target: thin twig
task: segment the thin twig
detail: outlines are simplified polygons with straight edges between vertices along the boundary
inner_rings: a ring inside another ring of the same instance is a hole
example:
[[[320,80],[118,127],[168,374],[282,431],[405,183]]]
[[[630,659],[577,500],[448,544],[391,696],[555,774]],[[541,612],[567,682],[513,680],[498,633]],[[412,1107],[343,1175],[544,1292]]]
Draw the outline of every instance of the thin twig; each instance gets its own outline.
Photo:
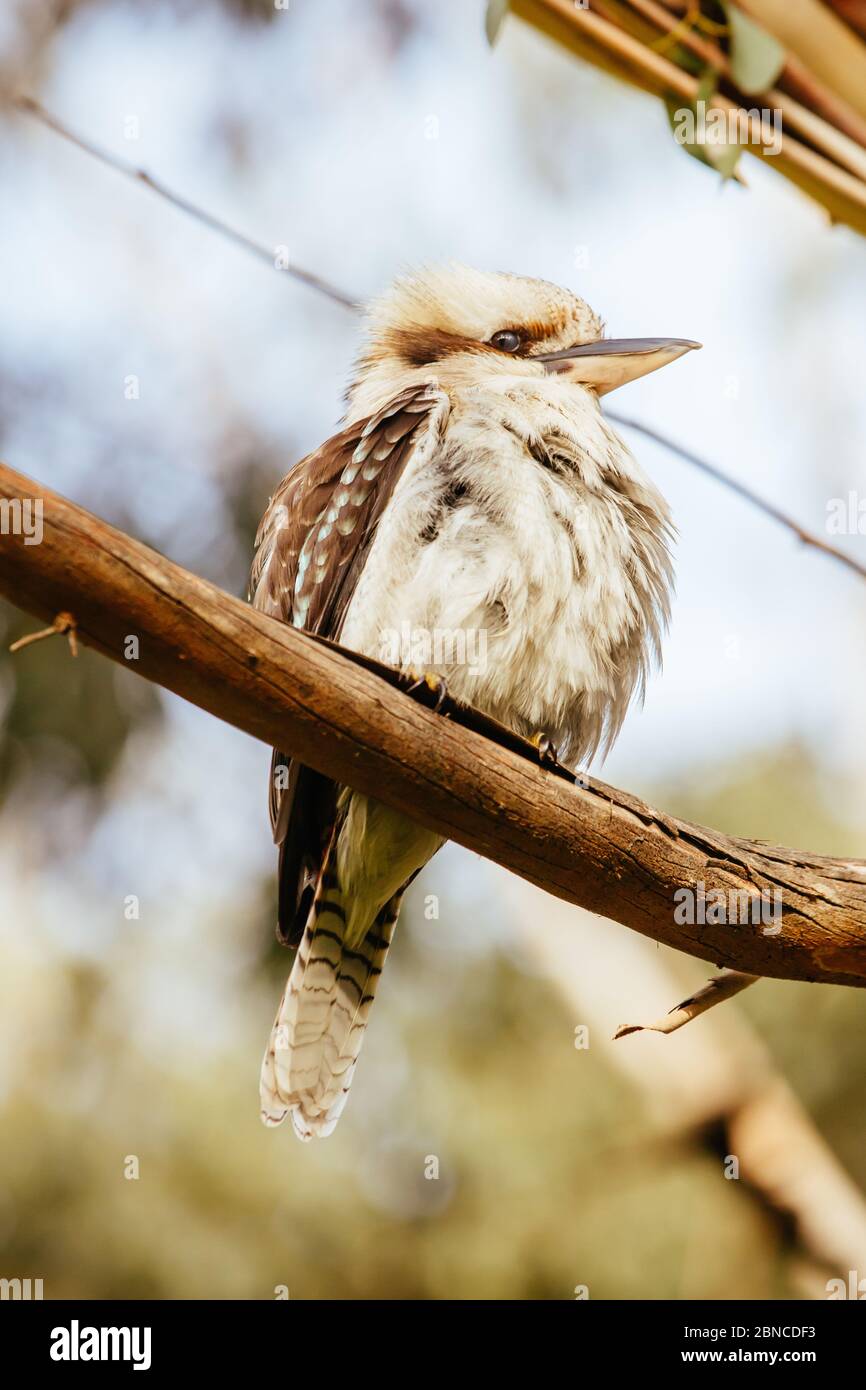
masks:
[[[274,265],[274,257],[267,248],[242,234],[188,200],[172,192],[144,171],[105,151],[90,141],[72,132],[65,124],[30,97],[18,97],[15,102],[17,108],[36,118],[45,126],[112,169],[142,184],[192,217],[210,230],[225,237],[253,255]],[[815,536],[773,504],[763,499],[720,469],[658,431],[635,420],[609,412],[607,418],[626,427],[637,430],[701,470],[739,495],[792,532],[801,542],[825,553],[855,572],[862,578],[866,578],[866,567],[841,550]],[[295,267],[289,271],[297,279],[351,311],[359,312],[361,305],[348,294],[311,272]]]
[[[151,176],[147,171],[112,153],[74,132],[64,123],[29,96],[19,96],[12,102],[17,109],[31,116],[66,140],[124,176],[143,185],[194,219],[230,240],[258,259],[267,263],[273,269],[277,268],[275,250],[255,241],[209,212],[194,204]],[[355,311],[359,306],[353,298],[318,275],[296,266],[288,265],[283,270],[292,278],[323,294],[344,307]]]
[[[78,657],[77,626],[75,618],[71,613],[65,611],[57,614],[51,626],[24,636],[11,644],[9,648],[9,653],[15,653],[30,645],[55,635],[66,635],[72,656]]]
[[[862,578],[866,578],[866,567],[853,557],[807,530],[773,503],[766,500],[713,464],[700,457],[668,436],[634,419],[607,411],[606,418],[619,425],[636,430],[685,460],[743,498],[777,522],[787,528],[805,545],[818,549],[851,569]]]
[[[711,978],[706,985],[669,1011],[665,1016],[648,1025],[621,1025],[613,1036],[615,1040],[640,1031],[653,1031],[665,1034],[672,1033],[718,1004],[734,996],[756,982],[760,976],[736,970],[725,970]]]

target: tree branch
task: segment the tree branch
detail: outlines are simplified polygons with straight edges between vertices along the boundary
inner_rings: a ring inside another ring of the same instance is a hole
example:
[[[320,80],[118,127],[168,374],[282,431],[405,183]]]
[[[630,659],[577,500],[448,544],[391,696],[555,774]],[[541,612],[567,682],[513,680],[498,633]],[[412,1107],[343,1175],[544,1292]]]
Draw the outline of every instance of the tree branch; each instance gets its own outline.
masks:
[[[0,594],[48,623],[62,610],[74,619],[78,640],[266,743],[275,744],[321,772],[378,798],[418,821],[559,896],[704,960],[752,974],[866,986],[866,862],[822,857],[725,835],[666,816],[624,792],[556,767],[540,767],[533,746],[482,716],[449,702],[440,714],[407,697],[396,674],[269,618],[13,470],[0,464],[0,498],[7,499],[0,528]],[[708,901],[714,891],[781,895],[783,914],[778,934],[760,923],[677,922],[675,894],[702,884]],[[42,503],[42,540],[30,545],[9,523],[16,506],[27,501]],[[127,662],[128,637],[138,637],[138,657]]]
[[[790,531],[804,545],[820,551],[844,565],[862,578],[866,578],[866,566],[854,557],[808,530],[774,503],[762,498],[758,493],[670,437],[635,419],[607,410],[606,417],[616,424],[636,431],[677,455],[726,487]]]
[[[145,170],[105,149],[75,132],[31,97],[24,95],[13,98],[12,105],[30,116],[74,146],[124,176],[146,187],[158,196],[206,227],[232,242],[273,269],[277,269],[277,248],[259,243],[170,188]],[[320,276],[299,266],[289,264],[281,269],[283,273],[323,295],[345,308],[355,311],[360,307],[348,294]]]

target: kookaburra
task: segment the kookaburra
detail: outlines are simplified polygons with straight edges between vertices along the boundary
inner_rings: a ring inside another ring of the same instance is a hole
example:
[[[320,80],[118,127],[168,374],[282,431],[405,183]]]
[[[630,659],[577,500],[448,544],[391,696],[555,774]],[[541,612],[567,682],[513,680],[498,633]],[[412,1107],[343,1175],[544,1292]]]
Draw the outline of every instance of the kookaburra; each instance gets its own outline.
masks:
[[[565,763],[583,763],[614,740],[633,694],[642,691],[670,611],[672,526],[667,503],[599,410],[600,395],[668,363],[699,344],[679,339],[609,339],[593,309],[572,293],[540,280],[449,265],[402,278],[367,311],[364,338],[340,431],[295,466],[276,490],[260,526],[251,583],[252,599],[259,610],[381,661],[393,633],[483,633],[484,661],[433,660],[424,675],[440,677],[451,695],[527,735],[550,740]],[[442,844],[440,837],[376,800],[334,783],[274,750],[270,807],[279,854],[279,933],[297,951],[260,1073],[262,1117],[271,1126],[289,1115],[300,1138],[329,1135],[343,1109],[405,888]],[[416,665],[407,649],[400,664]]]

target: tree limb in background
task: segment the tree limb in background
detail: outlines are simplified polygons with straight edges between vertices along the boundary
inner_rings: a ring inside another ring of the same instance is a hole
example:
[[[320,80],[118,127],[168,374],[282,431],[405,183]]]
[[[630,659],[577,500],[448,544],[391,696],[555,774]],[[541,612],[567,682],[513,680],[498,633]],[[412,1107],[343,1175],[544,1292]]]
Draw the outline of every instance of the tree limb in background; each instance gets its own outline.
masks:
[[[829,858],[729,836],[667,816],[630,795],[557,766],[540,767],[535,746],[489,720],[448,700],[438,714],[406,696],[395,673],[265,616],[8,467],[0,465],[0,496],[12,504],[42,503],[42,541],[32,545],[5,526],[0,533],[0,594],[49,623],[63,610],[73,617],[78,640],[341,783],[376,797],[416,821],[512,870],[545,890],[700,958],[753,974],[866,987],[866,861]],[[676,905],[694,898],[698,887],[704,906],[720,893],[731,903],[779,901],[782,915],[769,926],[754,915],[731,926],[711,911],[681,912]]]
[[[584,60],[628,84],[665,100],[674,99],[692,106],[701,96],[701,83],[693,73],[661,53],[643,12],[608,0],[591,0],[592,8],[565,0],[509,0],[508,9]],[[740,125],[736,144],[745,152],[766,161],[825,209],[834,221],[843,222],[866,236],[866,180],[851,171],[851,160],[838,161],[840,146],[834,143],[831,154],[824,130],[819,144],[826,153],[812,147],[818,127],[807,120],[811,132],[803,141],[792,136],[787,126],[773,133],[755,113],[754,93],[735,100],[716,90],[707,99],[708,105],[731,114]],[[863,129],[863,105],[847,87],[854,69],[866,71],[866,51],[853,34],[813,0],[801,0],[820,12],[841,30],[849,72],[835,68],[835,81],[821,66],[811,90],[823,79],[838,99],[853,110],[854,120],[839,123],[838,133],[856,141]],[[788,75],[787,49],[798,50],[774,16],[773,24],[764,24],[766,42],[783,41],[776,44],[783,72]],[[774,11],[786,6],[788,13],[799,8],[788,0],[749,0],[749,10],[772,3]],[[811,114],[824,122],[829,114],[826,103]],[[810,87],[801,83],[797,93],[801,101]],[[765,87],[760,90],[761,108],[767,107]],[[809,50],[813,60],[817,55],[817,41]],[[682,34],[676,30],[681,52],[684,48]],[[616,23],[606,16],[616,8]],[[775,75],[766,84],[772,91]]]
[[[277,248],[259,243],[171,189],[141,168],[74,132],[30,96],[19,96],[11,103],[20,111],[29,115],[73,145],[125,177],[146,187],[184,213],[235,244],[272,268],[277,269]],[[353,298],[321,277],[300,267],[289,264],[281,268],[284,273],[346,308],[356,310],[359,306]]]
[[[669,437],[635,419],[607,410],[607,418],[617,425],[637,431],[691,464],[732,491],[790,531],[805,545],[823,552],[844,565],[862,578],[866,578],[866,566],[850,555],[803,527],[775,504],[764,499],[744,484],[726,474],[720,469]]]
[[[594,918],[563,903],[542,899],[527,885],[490,871],[491,891],[499,891],[499,909],[506,920],[513,919],[533,960],[569,1008],[573,1019],[589,1028],[590,1058],[597,1052],[639,1092],[652,1127],[678,1144],[709,1151],[718,1164],[719,1182],[731,1157],[738,1159],[740,1183],[779,1224],[778,1252],[789,1251],[789,1275],[807,1297],[827,1297],[826,1280],[866,1266],[866,1200],[818,1132],[813,1119],[780,1075],[770,1052],[740,1010],[713,1012],[702,1025],[663,1045],[646,1033],[624,1048],[611,1039],[612,1009],[641,1012],[647,998],[668,995],[682,985],[676,961],[665,953],[647,950],[643,942],[628,933],[612,934]],[[715,1207],[709,1208],[706,1231],[689,1223],[693,1236],[682,1297],[713,1297],[706,1283],[705,1241],[714,1240]],[[790,1245],[790,1227],[794,1226],[795,1246]],[[797,1250],[806,1256],[806,1266],[798,1259]]]
[[[862,179],[866,178],[866,124],[854,112],[847,109],[841,119],[838,104],[834,111],[835,121],[830,120],[776,87],[769,87],[761,96],[761,105],[779,111],[783,121],[789,124],[822,152]],[[719,45],[689,27],[677,22],[658,0],[629,0],[630,6],[658,26],[668,38],[676,36],[677,41],[721,76],[735,84],[735,79],[728,56]],[[855,122],[857,139],[847,133]],[[784,80],[789,66],[788,62],[783,67],[780,80]]]

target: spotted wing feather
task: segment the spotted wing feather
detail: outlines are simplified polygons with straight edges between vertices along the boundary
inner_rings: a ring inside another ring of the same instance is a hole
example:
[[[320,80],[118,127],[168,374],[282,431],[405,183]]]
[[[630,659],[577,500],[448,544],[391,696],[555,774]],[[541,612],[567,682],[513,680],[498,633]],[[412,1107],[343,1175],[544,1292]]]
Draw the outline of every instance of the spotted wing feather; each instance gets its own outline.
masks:
[[[433,383],[408,387],[370,417],[351,423],[296,465],[274,493],[259,528],[250,584],[251,598],[258,609],[302,629],[337,640],[379,522],[414,448],[433,429],[440,429],[448,400]],[[275,749],[271,767],[270,810],[274,838],[280,847],[278,920],[281,939],[296,946],[303,933],[336,814],[336,785]]]

